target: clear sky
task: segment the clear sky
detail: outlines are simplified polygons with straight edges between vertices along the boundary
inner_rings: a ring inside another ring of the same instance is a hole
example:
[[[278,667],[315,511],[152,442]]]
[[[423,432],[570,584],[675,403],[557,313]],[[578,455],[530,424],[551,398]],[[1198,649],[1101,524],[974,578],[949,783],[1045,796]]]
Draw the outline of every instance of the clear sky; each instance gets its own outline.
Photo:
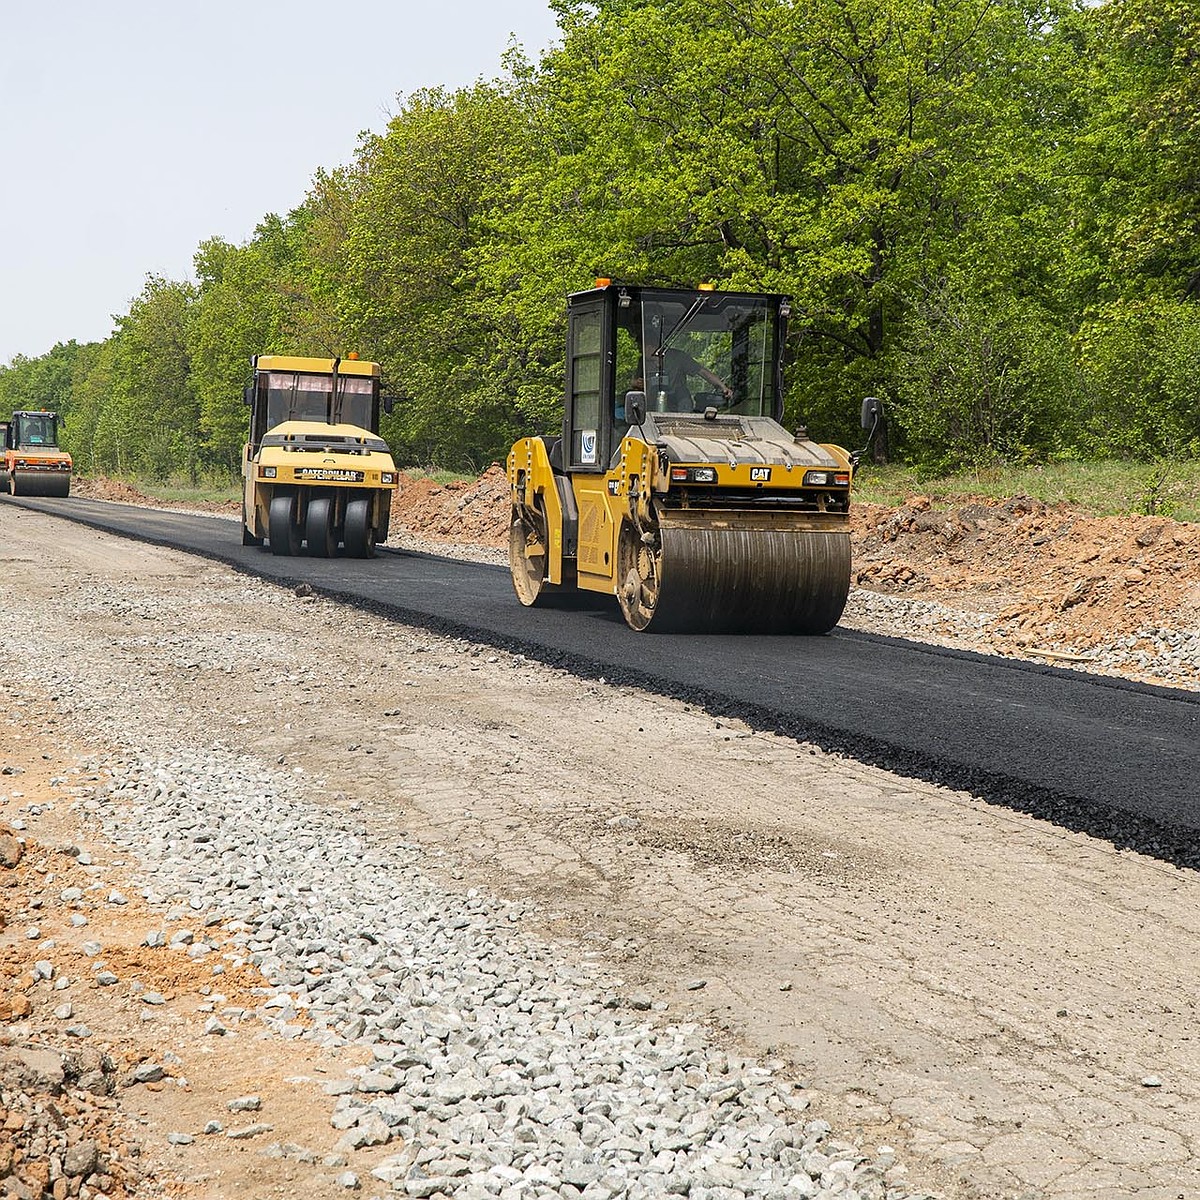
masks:
[[[361,130],[383,131],[400,95],[431,86],[457,87],[501,74],[501,57],[512,37],[532,58],[557,38],[556,22],[545,0],[171,0],[0,0],[0,301],[0,365],[19,353],[38,357],[59,341],[102,341],[142,288],[147,274],[189,279],[197,243],[216,234],[238,244],[248,239],[263,215],[297,207],[317,169],[350,162]]]

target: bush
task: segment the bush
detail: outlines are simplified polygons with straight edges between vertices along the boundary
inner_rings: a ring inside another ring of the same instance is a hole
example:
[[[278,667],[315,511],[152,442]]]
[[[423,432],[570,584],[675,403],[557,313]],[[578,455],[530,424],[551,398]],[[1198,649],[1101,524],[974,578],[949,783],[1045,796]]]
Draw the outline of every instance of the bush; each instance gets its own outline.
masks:
[[[1154,299],[1138,301],[1120,301],[1092,311],[1076,339],[1078,358],[1087,393],[1087,418],[1080,442],[1089,455],[1148,461],[1163,457],[1196,456],[1200,451],[1200,409],[1196,402],[1197,381],[1200,377],[1200,305],[1183,301]]]
[[[923,470],[948,471],[1006,461],[1029,461],[1054,457],[1072,438],[1070,416],[1077,387],[1069,338],[1044,309],[1031,299],[980,293],[959,280],[941,282],[913,302],[903,328],[896,367],[897,393],[893,409],[909,453]]]

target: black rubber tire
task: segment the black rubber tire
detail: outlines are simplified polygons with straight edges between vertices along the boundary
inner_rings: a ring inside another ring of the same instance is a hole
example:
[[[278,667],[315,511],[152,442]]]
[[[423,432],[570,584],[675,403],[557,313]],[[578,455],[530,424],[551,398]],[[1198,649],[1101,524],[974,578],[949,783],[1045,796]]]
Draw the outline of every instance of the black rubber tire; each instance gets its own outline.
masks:
[[[356,496],[347,501],[344,525],[344,541],[346,553],[350,556],[364,558],[374,557],[376,546],[376,534],[371,522],[371,505],[369,496]]]
[[[302,536],[297,517],[297,496],[290,491],[273,495],[269,509],[269,539],[271,552],[278,556],[294,556],[300,553]]]
[[[322,557],[331,557],[335,552],[337,544],[333,520],[335,508],[333,493],[310,496],[306,513],[305,532],[308,553],[313,556]]]

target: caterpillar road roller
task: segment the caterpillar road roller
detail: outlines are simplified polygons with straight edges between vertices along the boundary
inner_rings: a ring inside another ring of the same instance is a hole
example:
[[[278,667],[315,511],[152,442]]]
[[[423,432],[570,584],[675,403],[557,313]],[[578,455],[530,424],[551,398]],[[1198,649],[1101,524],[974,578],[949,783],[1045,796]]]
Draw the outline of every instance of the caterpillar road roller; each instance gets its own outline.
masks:
[[[381,406],[390,412],[391,401],[380,396],[380,365],[353,357],[328,359],[260,354],[253,359],[254,382],[246,388],[245,399],[251,411],[249,438],[243,453],[243,545],[267,544],[275,555],[297,555],[303,546],[311,556],[329,557],[341,544],[346,555],[371,558],[388,533],[391,498],[398,486],[398,474],[387,445],[378,433]]]
[[[564,421],[560,438],[528,437],[515,442],[506,462],[512,500],[509,552],[514,588],[521,603],[531,607],[574,588],[615,595],[627,623],[636,631],[820,634],[834,627],[843,612],[850,584],[849,491],[858,454],[783,428],[782,355],[790,306],[785,296],[634,286],[599,279],[595,288],[568,298]],[[878,401],[863,402],[863,427],[874,427]]]
[[[4,449],[0,487],[13,495],[65,497],[69,495],[72,469],[72,457],[58,446],[59,417],[55,412],[17,410],[2,428]]]

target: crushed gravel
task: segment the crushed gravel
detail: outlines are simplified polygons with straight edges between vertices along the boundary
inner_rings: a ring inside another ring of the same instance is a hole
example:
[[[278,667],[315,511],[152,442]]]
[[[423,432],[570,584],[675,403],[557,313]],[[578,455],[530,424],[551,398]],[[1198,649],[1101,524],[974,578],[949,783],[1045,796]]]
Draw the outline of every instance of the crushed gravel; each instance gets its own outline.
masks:
[[[191,929],[174,934],[164,951],[211,963],[215,974],[250,964],[261,973],[260,1003],[252,1012],[227,1007],[208,1020],[206,1034],[225,1037],[250,1020],[281,1038],[368,1049],[373,1061],[333,1083],[335,1152],[379,1148],[369,1181],[344,1173],[339,1186],[410,1195],[601,1200],[687,1194],[695,1200],[802,1200],[916,1200],[891,1149],[856,1146],[809,1113],[806,1093],[783,1075],[781,1062],[750,1060],[717,1045],[702,1026],[668,1021],[664,1003],[625,993],[599,964],[570,958],[522,928],[536,915],[531,906],[447,889],[424,872],[422,847],[408,841],[375,842],[351,814],[314,803],[296,776],[202,739],[159,726],[133,695],[115,693],[103,664],[85,657],[67,664],[41,639],[35,618],[11,633],[10,648],[26,666],[25,679],[60,697],[75,726],[116,749],[84,766],[105,782],[78,792],[76,802],[139,865],[143,898],[156,910],[188,913]],[[117,598],[109,589],[84,586],[72,597],[80,612],[110,608]],[[225,1137],[258,1138],[272,1127],[259,1123],[226,1131]],[[151,619],[146,593],[125,599]],[[162,945],[162,931],[151,931],[146,944]]]

